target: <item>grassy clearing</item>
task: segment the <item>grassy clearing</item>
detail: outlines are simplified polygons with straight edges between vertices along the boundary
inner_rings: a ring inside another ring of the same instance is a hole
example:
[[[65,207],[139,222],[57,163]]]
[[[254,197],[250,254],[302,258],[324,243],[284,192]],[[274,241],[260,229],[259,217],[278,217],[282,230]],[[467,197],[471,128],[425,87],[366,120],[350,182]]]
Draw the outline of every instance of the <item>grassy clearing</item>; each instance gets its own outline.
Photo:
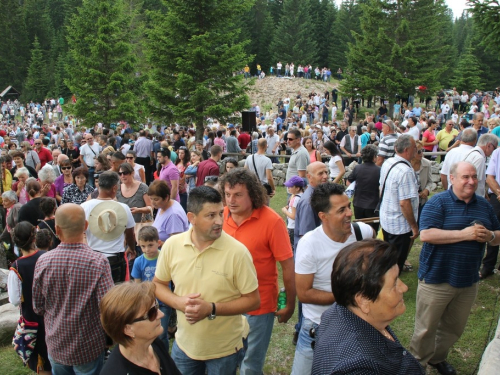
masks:
[[[498,297],[500,293],[500,275],[495,275],[480,283],[478,297],[470,315],[464,334],[451,350],[448,361],[457,369],[458,374],[472,374],[478,365],[485,347],[490,340],[495,331],[500,313],[500,303],[498,303]],[[275,323],[273,334],[264,369],[265,375],[281,375],[290,374],[294,356],[295,348],[291,343],[297,316],[296,312],[287,324],[281,324]],[[410,273],[403,273],[401,278],[408,285],[409,289],[405,296],[405,300],[407,308],[406,313],[394,321],[391,325],[403,345],[408,348],[413,331],[414,323],[417,280],[418,259],[421,247],[421,242],[417,240],[409,256],[409,260],[414,265],[414,271]],[[11,346],[0,347],[0,366],[2,374],[15,375],[22,375],[31,373],[28,369],[23,367],[21,362],[14,352]],[[271,207],[281,215],[281,207],[286,206],[286,191],[284,187],[277,187],[277,194],[271,201]],[[433,370],[429,370],[428,374],[438,374]]]

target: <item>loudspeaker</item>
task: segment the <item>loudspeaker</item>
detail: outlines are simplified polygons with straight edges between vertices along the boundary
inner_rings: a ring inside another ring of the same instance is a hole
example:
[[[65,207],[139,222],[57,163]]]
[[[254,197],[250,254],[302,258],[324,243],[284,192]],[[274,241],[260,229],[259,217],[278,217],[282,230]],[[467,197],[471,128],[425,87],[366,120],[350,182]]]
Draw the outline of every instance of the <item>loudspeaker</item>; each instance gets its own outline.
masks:
[[[247,132],[250,133],[255,130],[256,130],[256,112],[248,111],[243,111],[242,114],[242,130]]]

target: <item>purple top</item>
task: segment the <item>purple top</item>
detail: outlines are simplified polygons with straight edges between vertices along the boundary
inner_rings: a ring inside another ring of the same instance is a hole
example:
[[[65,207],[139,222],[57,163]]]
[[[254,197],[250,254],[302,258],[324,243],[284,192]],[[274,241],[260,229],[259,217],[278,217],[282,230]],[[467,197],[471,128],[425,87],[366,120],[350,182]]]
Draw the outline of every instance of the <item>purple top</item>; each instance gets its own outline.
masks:
[[[72,184],[64,183],[64,175],[60,174],[62,175],[58,176],[54,182],[56,193],[62,197],[64,188],[65,187]]]
[[[158,211],[157,215],[153,224],[154,227],[158,229],[159,235],[159,239],[162,241],[166,241],[172,234],[177,233],[181,233],[187,231],[189,226],[188,220],[185,212],[181,205],[176,201],[172,201],[172,206],[165,211]]]
[[[178,170],[176,166],[170,161],[166,166],[162,167],[159,178],[164,181],[165,181],[171,190],[172,185],[171,181],[180,180],[180,175]],[[180,202],[179,192],[179,188],[176,196],[175,199],[178,202]]]

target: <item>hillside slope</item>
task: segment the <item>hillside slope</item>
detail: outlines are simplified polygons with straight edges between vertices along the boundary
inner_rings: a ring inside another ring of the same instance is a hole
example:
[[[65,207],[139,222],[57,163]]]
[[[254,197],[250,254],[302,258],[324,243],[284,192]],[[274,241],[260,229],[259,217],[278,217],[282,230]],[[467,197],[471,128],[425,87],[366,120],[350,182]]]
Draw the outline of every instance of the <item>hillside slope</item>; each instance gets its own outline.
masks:
[[[299,91],[303,97],[313,91],[323,95],[326,90],[330,92],[333,88],[338,86],[338,81],[332,79],[330,83],[308,79],[267,77],[263,79],[254,79],[254,84],[250,86],[248,93],[251,104],[255,103],[259,105],[261,109],[261,113],[272,111],[276,112],[277,108],[276,106],[279,100],[285,98],[295,98]]]

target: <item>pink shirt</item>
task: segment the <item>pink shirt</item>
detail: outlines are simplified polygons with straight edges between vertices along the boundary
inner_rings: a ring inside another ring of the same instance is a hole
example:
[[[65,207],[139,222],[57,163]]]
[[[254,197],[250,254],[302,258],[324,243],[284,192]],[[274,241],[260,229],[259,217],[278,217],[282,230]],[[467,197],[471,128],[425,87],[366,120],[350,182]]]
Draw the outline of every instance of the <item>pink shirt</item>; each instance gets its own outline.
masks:
[[[167,165],[162,167],[159,178],[164,181],[165,181],[171,190],[172,185],[171,181],[179,181],[180,177],[179,171],[175,165],[170,161]],[[179,190],[178,188],[177,196],[176,194],[175,200],[179,202],[180,202]]]

